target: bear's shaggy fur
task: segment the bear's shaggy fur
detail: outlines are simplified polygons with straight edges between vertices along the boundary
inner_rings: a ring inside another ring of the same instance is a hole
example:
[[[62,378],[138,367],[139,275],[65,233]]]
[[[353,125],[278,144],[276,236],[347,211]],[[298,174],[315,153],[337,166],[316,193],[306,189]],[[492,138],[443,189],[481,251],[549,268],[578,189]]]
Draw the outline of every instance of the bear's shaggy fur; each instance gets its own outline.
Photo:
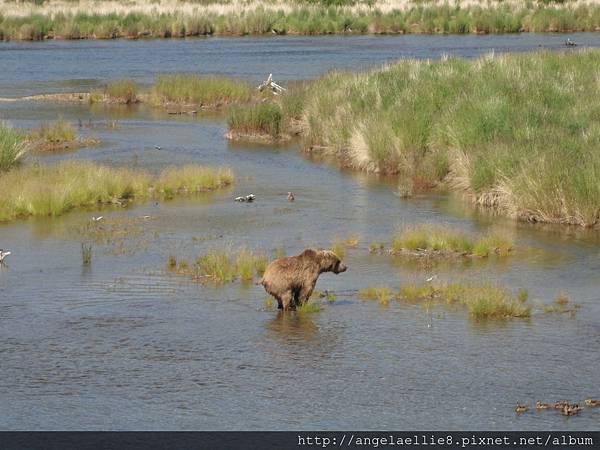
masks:
[[[319,276],[322,272],[331,272],[338,274],[348,269],[332,251],[307,249],[299,255],[275,260],[268,265],[260,282],[268,293],[277,299],[279,308],[284,310],[295,309],[296,305],[301,305],[310,298]]]

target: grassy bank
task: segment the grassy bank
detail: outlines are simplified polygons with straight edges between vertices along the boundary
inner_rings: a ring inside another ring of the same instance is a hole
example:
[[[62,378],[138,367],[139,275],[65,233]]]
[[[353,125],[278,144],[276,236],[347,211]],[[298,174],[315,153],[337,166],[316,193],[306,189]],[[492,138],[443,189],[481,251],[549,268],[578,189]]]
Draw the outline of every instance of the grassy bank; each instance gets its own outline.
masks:
[[[0,221],[7,221],[22,217],[33,216],[58,216],[78,207],[92,207],[107,204],[117,204],[122,205],[134,200],[166,197],[177,194],[182,195],[211,190],[231,184],[233,177],[229,169],[215,169],[194,165],[181,168],[166,169],[157,176],[152,176],[146,172],[139,170],[107,167],[89,162],[68,161],[49,166],[33,165],[15,168],[0,176]]]
[[[27,152],[26,144],[23,135],[8,125],[0,122],[0,172],[8,170],[18,165]]]
[[[600,27],[600,6],[594,1],[575,0],[562,2],[526,1],[474,1],[455,4],[438,1],[391,0],[352,1],[348,0],[328,1],[289,0],[278,2],[268,0],[207,2],[158,0],[148,3],[137,1],[124,3],[112,1],[80,1],[76,3],[53,0],[42,2],[15,2],[3,0],[0,4],[0,39],[10,40],[143,38],[176,38],[207,35],[298,34],[302,35],[355,33],[386,34],[424,33],[446,34],[536,32],[595,31]]]
[[[347,166],[362,170],[399,175],[400,190],[418,191],[443,184],[468,195],[476,204],[495,208],[507,215],[525,220],[594,226],[599,224],[600,208],[600,106],[600,87],[597,76],[600,65],[600,52],[589,50],[581,52],[520,54],[484,57],[477,60],[447,59],[433,62],[408,60],[373,71],[359,74],[334,73],[315,82],[302,99],[302,133],[307,148],[316,153],[334,156]]]

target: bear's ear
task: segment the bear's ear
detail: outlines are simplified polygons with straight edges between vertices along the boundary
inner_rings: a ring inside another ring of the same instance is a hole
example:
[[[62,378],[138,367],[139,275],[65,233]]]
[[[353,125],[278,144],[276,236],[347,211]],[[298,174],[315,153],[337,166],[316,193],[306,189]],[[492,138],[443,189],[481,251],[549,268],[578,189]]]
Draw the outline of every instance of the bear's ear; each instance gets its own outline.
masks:
[[[305,250],[299,255],[302,257],[312,258],[316,258],[317,256],[317,252],[313,249],[310,248]]]

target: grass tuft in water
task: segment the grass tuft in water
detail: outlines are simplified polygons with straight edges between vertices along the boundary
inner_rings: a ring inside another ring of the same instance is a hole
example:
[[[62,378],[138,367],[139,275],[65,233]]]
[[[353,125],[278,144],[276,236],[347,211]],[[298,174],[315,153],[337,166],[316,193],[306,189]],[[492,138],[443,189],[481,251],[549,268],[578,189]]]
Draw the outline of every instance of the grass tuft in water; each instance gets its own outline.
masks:
[[[235,252],[230,249],[211,249],[206,253],[197,258],[195,265],[195,275],[201,279],[206,278],[218,284],[228,283],[238,279],[244,282],[252,281],[255,277],[263,274],[267,264],[267,259],[264,255],[255,253],[249,250],[243,248]]]
[[[407,226],[397,232],[392,241],[392,252],[398,254],[406,252],[420,254],[432,253],[439,254],[454,254],[468,256],[487,257],[493,254],[500,256],[507,256],[512,249],[513,243],[509,238],[495,234],[491,234],[481,237],[474,238],[454,229],[438,225],[421,224]]]
[[[190,104],[205,107],[216,107],[227,104],[248,102],[253,97],[253,92],[250,86],[240,80],[217,77],[204,77],[186,74],[158,76],[150,91],[150,101],[156,104],[172,103],[185,104]]]
[[[372,253],[378,253],[383,252],[385,248],[385,244],[382,242],[371,242],[369,245],[369,252]]]
[[[270,139],[278,139],[281,133],[283,117],[280,107],[277,105],[269,103],[258,103],[258,104],[247,106],[235,106],[230,108],[228,112],[227,121],[230,132],[229,136],[236,139],[241,138],[257,138],[266,137]]]
[[[92,255],[92,245],[90,244],[81,243],[82,265],[87,266],[91,265]]]
[[[466,308],[474,319],[489,319],[522,318],[531,317],[531,308],[522,300],[523,294],[515,296],[505,289],[488,283],[478,284],[470,284],[454,283],[442,286],[422,285],[409,285],[403,286],[398,295],[398,300],[412,303],[427,302],[459,306]]]
[[[137,88],[133,80],[127,79],[121,79],[108,83],[104,91],[104,98],[110,102],[128,104],[136,103],[138,101],[137,94]]]
[[[306,302],[296,308],[296,312],[300,314],[311,314],[320,312],[322,309],[321,305],[317,303],[310,302]]]
[[[359,291],[359,298],[366,300],[377,300],[380,305],[385,306],[389,305],[390,300],[392,296],[391,291],[388,286],[379,286],[375,287],[370,287],[363,289]]]
[[[11,127],[6,123],[0,121],[0,172],[8,170],[19,165],[26,154],[27,150],[25,139],[22,135]]]

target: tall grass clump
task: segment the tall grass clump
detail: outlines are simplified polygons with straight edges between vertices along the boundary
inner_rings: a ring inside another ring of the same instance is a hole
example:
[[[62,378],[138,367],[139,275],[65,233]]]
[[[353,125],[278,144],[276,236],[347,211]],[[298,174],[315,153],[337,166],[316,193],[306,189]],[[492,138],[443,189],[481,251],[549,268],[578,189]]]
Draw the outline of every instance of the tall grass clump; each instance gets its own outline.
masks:
[[[267,259],[264,255],[255,253],[246,249],[241,249],[236,252],[228,248],[224,249],[215,249],[213,248],[197,258],[195,265],[195,276],[201,279],[208,279],[218,284],[228,283],[238,279],[244,282],[252,281],[255,276],[261,276],[266,267]]]
[[[259,103],[251,106],[236,106],[229,109],[227,120],[228,126],[232,137],[257,137],[266,136],[272,139],[279,139],[282,126],[283,115],[279,106],[275,104],[267,103]]]
[[[135,103],[138,101],[137,96],[137,88],[134,82],[129,79],[121,79],[108,83],[105,89],[104,94],[105,98],[112,102],[128,104]]]
[[[218,77],[206,77],[184,74],[158,76],[150,91],[150,100],[156,104],[171,103],[177,103],[190,104],[207,107],[216,107],[227,104],[247,102],[252,98],[253,92],[251,87],[241,80]]]
[[[489,234],[478,237],[470,236],[458,230],[443,226],[430,224],[418,224],[416,225],[409,225],[399,230],[394,237],[392,243],[392,252],[399,254],[404,252],[415,253],[456,254],[467,256],[487,257],[493,254],[505,256],[512,250],[513,245],[512,240],[505,236],[497,234]]]
[[[442,286],[432,286],[431,284],[403,286],[397,297],[401,301],[413,303],[424,302],[439,303],[451,306],[465,307],[473,318],[481,319],[525,318],[531,316],[531,309],[523,299],[523,294],[513,295],[510,291],[489,283],[478,284],[458,283],[454,283]]]
[[[77,139],[77,135],[73,126],[69,123],[62,119],[56,121],[47,123],[42,123],[39,128],[33,131],[27,138],[31,141],[33,147],[38,150],[54,150],[58,148],[64,148],[65,145],[74,144]]]
[[[596,68],[600,66],[600,50],[521,54],[488,55],[475,60],[444,58],[438,61],[406,60],[380,69],[358,74],[333,73],[315,82],[309,92],[303,106],[303,135],[307,149],[336,157],[347,166],[362,170],[398,175],[401,184],[413,191],[444,185],[464,193],[477,205],[493,208],[506,215],[523,220],[592,226],[600,224],[600,153],[594,150],[600,147],[600,91]]]
[[[31,165],[13,169],[0,177],[0,222],[28,216],[58,216],[77,207],[95,207],[105,204],[114,204],[123,205],[134,200],[167,196],[168,191],[183,194],[191,191],[181,189],[181,179],[185,180],[190,167],[183,167],[180,177],[177,169],[167,169],[155,177],[142,170],[109,167],[89,162],[75,161],[66,161],[51,165]],[[196,190],[212,190],[231,182],[230,172],[223,183],[215,183],[212,178],[221,179],[220,173],[225,169],[212,169],[197,166],[198,172],[210,171],[213,175],[207,182],[194,185]]]
[[[0,172],[10,169],[18,165],[22,160],[26,153],[27,149],[24,136],[5,123],[0,122]]]
[[[233,183],[233,174],[231,170],[227,168],[215,168],[191,164],[180,167],[169,167],[163,170],[155,181],[154,186],[158,191],[170,197],[176,194],[190,194],[219,189]]]

